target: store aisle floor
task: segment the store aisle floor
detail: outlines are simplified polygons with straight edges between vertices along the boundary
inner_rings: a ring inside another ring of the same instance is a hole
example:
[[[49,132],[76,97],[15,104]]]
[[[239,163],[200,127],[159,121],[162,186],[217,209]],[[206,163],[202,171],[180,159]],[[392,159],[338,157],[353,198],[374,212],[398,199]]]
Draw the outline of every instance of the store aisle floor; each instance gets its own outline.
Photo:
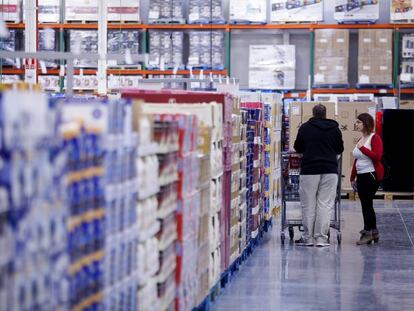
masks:
[[[282,247],[280,243],[280,231],[277,225],[265,236],[261,244],[243,265],[241,269],[222,293],[213,307],[213,311],[250,310],[299,310],[414,310],[414,201],[375,202],[379,228],[381,236],[379,244],[359,247],[354,244],[359,237],[358,233],[362,226],[362,218],[359,202],[346,202],[342,203],[343,237],[342,246],[338,248],[336,241],[330,248],[299,247],[289,243]]]

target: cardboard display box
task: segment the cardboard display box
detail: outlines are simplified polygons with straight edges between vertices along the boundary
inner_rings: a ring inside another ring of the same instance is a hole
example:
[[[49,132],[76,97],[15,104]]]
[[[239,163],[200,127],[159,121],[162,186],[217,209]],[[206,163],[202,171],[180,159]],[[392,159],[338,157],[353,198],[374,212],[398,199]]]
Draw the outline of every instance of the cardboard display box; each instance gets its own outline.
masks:
[[[274,22],[314,22],[323,21],[323,0],[305,1],[279,0],[271,0],[270,4],[271,6],[271,21]]]
[[[402,109],[406,109],[404,110],[410,109],[414,109],[414,101],[410,100],[402,100],[401,99],[399,108]]]
[[[335,5],[334,18],[339,22],[351,22],[355,21],[359,22],[362,21],[374,22],[379,19],[379,0],[368,1],[356,0],[335,0]]]

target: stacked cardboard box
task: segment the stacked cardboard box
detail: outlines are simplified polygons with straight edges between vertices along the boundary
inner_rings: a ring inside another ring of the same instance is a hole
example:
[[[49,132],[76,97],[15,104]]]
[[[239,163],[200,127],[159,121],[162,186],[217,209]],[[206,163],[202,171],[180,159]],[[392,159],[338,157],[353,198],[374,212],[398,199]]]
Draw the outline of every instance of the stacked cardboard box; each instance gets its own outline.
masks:
[[[373,0],[374,1],[351,0],[335,0],[335,5],[334,18],[339,22],[376,22],[379,18],[379,1]]]
[[[312,116],[312,110],[315,105],[319,104],[323,104],[327,109],[327,118],[335,120],[335,112],[336,110],[335,103],[329,102],[291,102],[289,106],[289,150],[294,150],[294,145],[299,129],[301,125],[309,120]]]
[[[348,85],[349,38],[349,30],[337,29],[319,29],[315,31],[315,54],[314,77],[314,86],[337,85]]]
[[[238,236],[239,254],[242,254],[247,245],[246,241],[247,229],[247,194],[248,190],[247,185],[247,154],[248,150],[247,143],[247,119],[248,115],[247,111],[241,111],[240,142],[241,140],[240,157],[240,168],[241,172],[240,177],[240,187],[239,196],[240,208],[238,220]]]
[[[317,22],[323,20],[323,0],[305,1],[279,0],[271,0],[271,22]]]
[[[98,54],[98,30],[82,30],[70,29],[69,32],[69,51],[76,54]],[[96,68],[98,64],[98,61],[92,60],[86,60],[78,59],[80,60],[75,60],[74,65],[81,68]]]
[[[369,84],[392,85],[392,67],[393,31],[384,29],[377,30],[371,29],[359,29],[359,47],[358,68],[359,84]]]
[[[375,109],[375,103],[357,102],[350,103],[338,103],[338,111],[337,120],[343,137],[344,145],[345,150],[344,151],[342,161],[342,189],[351,189],[350,179],[351,171],[354,159],[352,153],[353,150],[358,142],[359,138],[361,137],[361,133],[356,130],[355,126],[355,122],[359,114],[364,113],[372,112],[372,109]]]
[[[410,100],[401,100],[399,105],[399,109],[414,109],[414,101]]]
[[[60,0],[38,0],[38,22],[41,23],[59,23],[60,21]],[[26,21],[27,16],[26,18],[27,12],[23,11],[23,20]],[[24,0],[23,3],[23,9],[26,1],[28,0]]]
[[[212,24],[223,23],[225,22],[223,7],[223,0],[189,0],[188,7],[188,22],[196,24],[203,24],[214,23]]]
[[[184,0],[150,0],[149,2],[148,21],[151,23],[185,23],[184,12]]]
[[[402,56],[401,72],[400,79],[403,84],[408,85],[413,84],[414,80],[414,34],[410,33],[408,34],[404,34],[402,40],[402,52],[401,56]]]

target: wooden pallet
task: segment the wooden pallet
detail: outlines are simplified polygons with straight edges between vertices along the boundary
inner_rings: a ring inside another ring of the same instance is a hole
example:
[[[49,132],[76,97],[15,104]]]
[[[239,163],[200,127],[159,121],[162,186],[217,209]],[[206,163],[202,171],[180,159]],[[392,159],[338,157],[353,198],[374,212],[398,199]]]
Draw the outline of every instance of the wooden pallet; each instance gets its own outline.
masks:
[[[378,191],[375,196],[375,199],[384,200],[384,201],[405,200],[414,200],[414,192],[410,192],[406,193],[402,192],[392,192]],[[354,201],[359,199],[358,194],[352,190],[348,189],[344,189],[343,191],[342,189],[342,198],[350,200],[354,200]]]
[[[304,24],[308,25],[309,24],[318,24],[322,22],[316,21],[272,21],[271,24],[280,25],[289,25]]]
[[[116,24],[114,25],[119,24],[140,24],[141,26],[142,22],[140,21],[130,21],[120,20],[118,21],[108,21],[108,24]]]
[[[389,23],[394,24],[414,24],[414,20],[408,19],[403,19],[405,20],[400,20],[392,21]]]
[[[64,23],[69,24],[96,24],[99,22],[96,20],[92,21],[88,20],[65,20]]]

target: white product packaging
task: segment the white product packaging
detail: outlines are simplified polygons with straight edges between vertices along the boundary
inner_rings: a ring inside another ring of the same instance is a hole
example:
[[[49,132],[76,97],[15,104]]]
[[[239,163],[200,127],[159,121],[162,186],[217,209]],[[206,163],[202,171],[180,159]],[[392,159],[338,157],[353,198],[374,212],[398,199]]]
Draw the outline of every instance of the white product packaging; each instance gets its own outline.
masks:
[[[404,34],[402,40],[402,57],[405,58],[414,58],[414,34]]]
[[[65,7],[65,21],[98,21],[98,0],[66,0]]]
[[[323,0],[305,1],[278,0],[277,0],[271,0],[271,22],[312,22],[323,21]]]
[[[2,0],[0,3],[0,15],[2,19],[6,22],[18,23],[22,20],[22,16],[21,9],[22,1],[20,0]]]
[[[111,75],[109,76],[108,77],[108,89],[113,90],[117,90],[125,88],[137,88],[139,83],[139,79],[143,78],[140,76],[121,76]]]
[[[374,22],[379,19],[379,1],[357,1],[339,0],[335,0],[334,18],[339,22],[352,22],[357,21]]]
[[[250,45],[249,68],[249,88],[254,89],[295,89],[295,71],[296,65],[295,46],[291,45]]]
[[[38,19],[39,23],[59,23],[60,21],[60,0],[38,0]],[[23,20],[25,21],[27,17],[26,18],[27,13],[24,9],[25,2],[28,0],[24,0],[23,3]]]
[[[58,76],[52,76],[40,75],[38,78],[39,83],[41,86],[43,90],[48,91],[59,92],[60,90],[60,77]]]
[[[140,1],[134,0],[108,0],[108,21],[117,22],[125,22],[123,21],[132,22],[140,22]]]
[[[391,13],[390,11],[391,22],[400,22],[414,19],[414,0],[392,0],[390,1],[391,3],[390,7]]]
[[[237,23],[267,23],[267,0],[230,0],[230,22]]]

